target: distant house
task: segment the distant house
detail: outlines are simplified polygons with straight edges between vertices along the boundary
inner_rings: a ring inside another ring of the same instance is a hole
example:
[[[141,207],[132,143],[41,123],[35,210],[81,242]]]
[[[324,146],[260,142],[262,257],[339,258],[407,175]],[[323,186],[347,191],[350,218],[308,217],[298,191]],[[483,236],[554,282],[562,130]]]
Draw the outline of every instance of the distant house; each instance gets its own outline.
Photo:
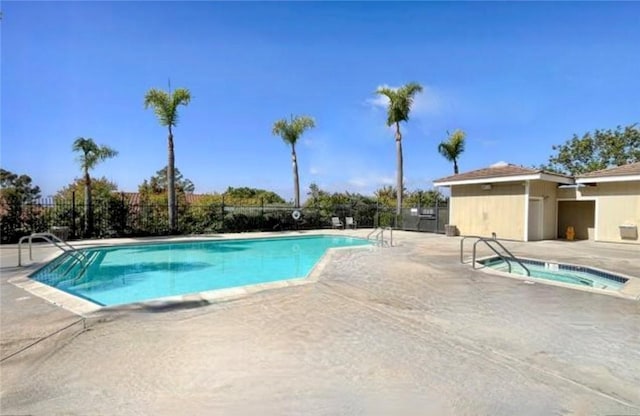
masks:
[[[451,187],[449,223],[457,227],[460,234],[485,236],[489,237],[494,233],[500,238],[528,241],[548,239],[565,238],[568,227],[573,227],[576,239],[590,239],[600,241],[640,243],[637,230],[640,223],[640,162],[608,169],[574,177],[503,163],[486,168],[442,178],[435,181],[433,185]]]
[[[141,194],[137,192],[126,192],[114,191],[114,194],[119,195],[127,202],[131,205],[139,205],[141,202]],[[185,199],[187,204],[196,204],[201,203],[204,197],[209,196],[205,194],[201,194],[185,193]]]

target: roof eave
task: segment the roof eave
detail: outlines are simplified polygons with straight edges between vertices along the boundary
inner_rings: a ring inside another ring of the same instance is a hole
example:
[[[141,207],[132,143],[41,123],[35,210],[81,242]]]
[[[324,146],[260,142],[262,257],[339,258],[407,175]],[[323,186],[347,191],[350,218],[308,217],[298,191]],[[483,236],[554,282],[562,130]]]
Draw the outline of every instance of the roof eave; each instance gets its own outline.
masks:
[[[628,175],[606,176],[580,177],[576,178],[576,183],[594,183],[617,182],[640,181],[640,174],[633,175]]]
[[[492,177],[478,178],[463,180],[433,181],[433,186],[452,186],[476,184],[499,183],[524,181],[533,180],[541,180],[558,183],[567,184],[575,183],[572,178],[550,174],[542,172],[543,173],[538,173],[522,175],[500,176]]]

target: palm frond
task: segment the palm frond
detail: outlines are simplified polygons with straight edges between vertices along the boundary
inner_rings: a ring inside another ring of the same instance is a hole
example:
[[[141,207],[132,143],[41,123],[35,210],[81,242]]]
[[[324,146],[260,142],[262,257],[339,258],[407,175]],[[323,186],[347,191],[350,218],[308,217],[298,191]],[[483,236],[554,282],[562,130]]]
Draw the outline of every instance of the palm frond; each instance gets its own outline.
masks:
[[[180,105],[187,105],[190,103],[191,97],[189,90],[184,88],[177,88],[172,94],[162,90],[152,88],[146,93],[144,103],[145,109],[152,107],[161,124],[165,126],[175,126],[178,121],[178,114],[177,107]]]
[[[422,86],[414,81],[397,89],[393,89],[388,87],[381,87],[376,90],[377,94],[386,96],[389,100],[387,112],[387,125],[390,126],[400,122],[409,120],[409,114],[414,101],[414,96],[423,90]]]
[[[450,136],[449,140],[455,152],[458,156],[465,151],[465,141],[466,133],[461,130],[456,130]]]
[[[453,160],[455,156],[455,152],[453,148],[451,146],[449,142],[441,142],[438,146],[438,151],[443,157],[449,161],[453,161]]]
[[[438,146],[438,152],[449,161],[453,161],[459,158],[460,155],[464,152],[465,148],[465,141],[466,133],[461,130],[456,130],[450,134],[448,140],[441,142]]]
[[[315,127],[315,122],[313,118],[308,116],[291,116],[291,120],[281,119],[276,121],[273,126],[272,133],[274,135],[280,136],[286,143],[294,145],[302,134],[308,129]]]
[[[72,147],[74,151],[81,153],[77,159],[83,170],[92,170],[98,162],[117,156],[118,152],[115,150],[107,146],[101,146],[95,143],[95,141],[91,138],[78,137],[74,142]]]

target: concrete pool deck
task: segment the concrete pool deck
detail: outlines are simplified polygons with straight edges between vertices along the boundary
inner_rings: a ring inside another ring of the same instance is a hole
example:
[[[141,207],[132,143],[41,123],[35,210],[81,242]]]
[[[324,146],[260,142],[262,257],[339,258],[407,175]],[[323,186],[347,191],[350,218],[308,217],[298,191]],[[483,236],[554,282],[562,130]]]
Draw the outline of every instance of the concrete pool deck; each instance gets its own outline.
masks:
[[[17,267],[17,249],[9,246],[1,247],[1,370],[0,414],[336,414],[535,415],[640,414],[640,302],[495,276],[459,263],[459,238],[408,232],[394,232],[395,247],[335,251],[313,284],[286,287],[218,301],[193,297],[183,302],[106,308],[82,317],[52,304],[7,281],[25,272]],[[508,242],[507,246],[515,255],[590,266],[640,277],[640,246],[604,243],[546,241],[533,243]],[[51,257],[56,250],[35,248],[35,261]],[[332,232],[363,237],[370,230]],[[269,236],[265,233],[221,236],[217,238]]]

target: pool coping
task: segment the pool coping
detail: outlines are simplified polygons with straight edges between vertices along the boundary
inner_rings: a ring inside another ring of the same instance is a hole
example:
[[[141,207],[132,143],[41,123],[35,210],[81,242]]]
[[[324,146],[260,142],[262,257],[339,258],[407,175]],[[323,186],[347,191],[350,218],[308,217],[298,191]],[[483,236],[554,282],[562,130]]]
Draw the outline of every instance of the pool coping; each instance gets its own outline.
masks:
[[[76,314],[84,317],[112,309],[135,309],[149,307],[151,308],[189,302],[213,303],[212,302],[242,298],[252,294],[268,290],[298,286],[317,282],[326,266],[337,252],[348,250],[376,249],[375,244],[367,245],[328,248],[314,265],[306,276],[292,278],[270,282],[197,292],[181,295],[166,296],[143,301],[112,305],[100,305],[28,277],[65,253],[52,253],[40,262],[25,266],[23,274],[10,278],[8,282],[50,303]],[[82,249],[115,247],[136,245],[165,244],[195,241],[222,241],[256,239],[298,238],[303,236],[287,234],[289,235],[271,235],[260,237],[253,235],[244,235],[239,238],[231,238],[213,239],[202,236],[196,237],[181,237],[169,240],[160,240],[156,239],[139,242],[127,242],[120,244],[108,242],[101,244],[99,242],[82,245]],[[362,237],[329,233],[315,233],[308,236],[337,236],[362,239]]]
[[[628,279],[626,283],[618,290],[609,290],[583,286],[530,276],[519,275],[490,268],[481,262],[500,257],[493,255],[489,255],[476,259],[476,265],[474,269],[486,273],[503,277],[507,277],[526,282],[543,284],[561,287],[593,293],[612,296],[625,299],[640,301],[640,278],[613,271],[592,266],[579,265],[562,261],[551,261],[528,257],[518,257],[518,259],[540,262],[551,263],[555,263],[569,266],[589,268],[593,270],[618,276]]]

